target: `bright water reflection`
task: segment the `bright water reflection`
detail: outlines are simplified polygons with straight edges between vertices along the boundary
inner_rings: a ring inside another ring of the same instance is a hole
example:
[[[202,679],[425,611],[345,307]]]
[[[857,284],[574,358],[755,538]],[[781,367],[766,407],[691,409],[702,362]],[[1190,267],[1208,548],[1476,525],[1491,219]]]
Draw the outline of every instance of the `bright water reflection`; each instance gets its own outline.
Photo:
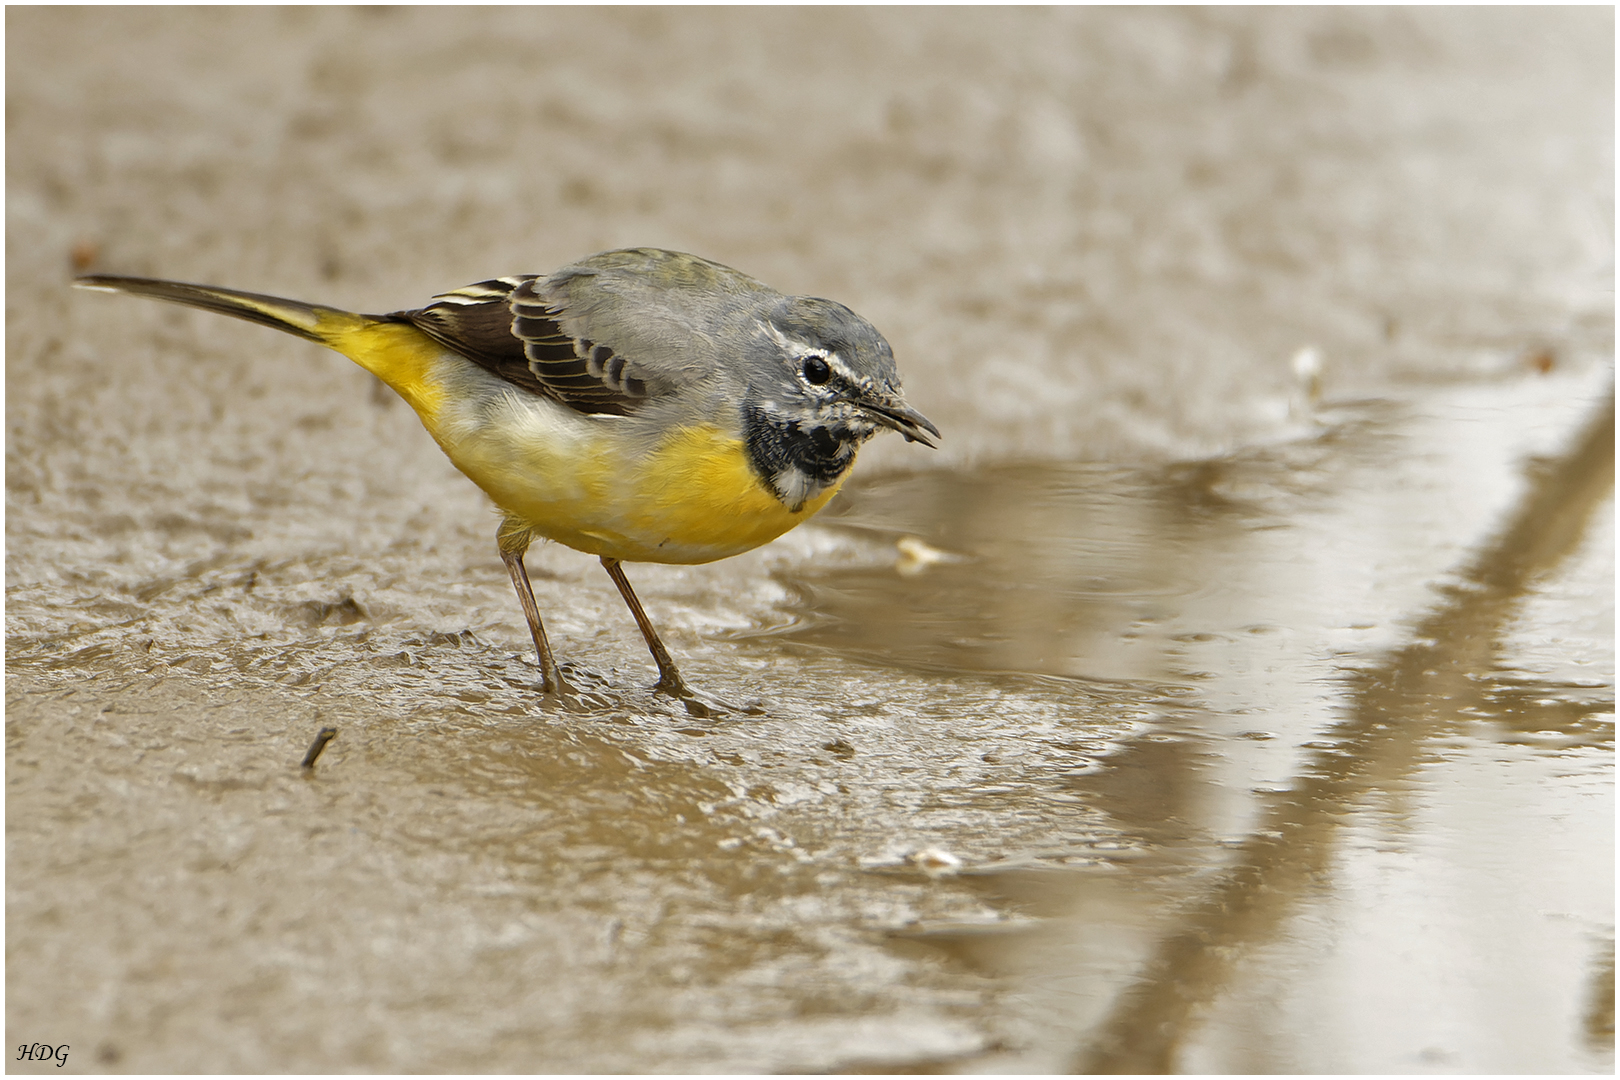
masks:
[[[1606,393],[1613,360],[1613,11],[1606,9],[1119,8],[26,8],[7,11],[7,1025],[10,1043],[71,1044],[70,1070],[380,1072],[990,1070],[1606,1071],[1612,1066],[1613,532],[1596,469],[1526,467],[1565,457]],[[947,433],[925,476],[898,438],[870,445],[843,508],[753,554],[704,568],[634,567],[636,586],[696,685],[768,705],[764,717],[697,722],[650,694],[646,650],[595,561],[554,547],[531,552],[531,573],[561,653],[613,685],[620,707],[582,716],[538,709],[525,630],[492,547],[490,510],[401,406],[340,358],[247,324],[70,291],[69,266],[200,279],[385,311],[493,273],[539,271],[602,248],[651,242],[700,251],[784,286],[850,301],[890,336],[916,401]],[[1563,509],[1591,523],[1573,552],[1512,541],[1577,535]],[[309,776],[296,764],[324,726],[340,732]]]
[[[1425,536],[1443,551],[1457,524],[1458,501],[1433,499],[1456,475],[1430,472],[1441,447],[1515,453],[1478,399],[1428,402],[1429,416],[1369,405],[1315,444],[1157,474],[1031,468],[893,481],[866,489],[845,520],[856,527],[901,529],[968,557],[936,566],[926,587],[877,569],[840,573],[806,587],[821,620],[792,636],[937,671],[975,667],[1075,676],[1194,680],[1185,706],[1070,773],[1070,790],[1146,846],[1144,859],[1098,882],[1087,870],[1064,884],[1022,868],[977,867],[974,878],[1004,911],[1035,906],[1054,918],[1009,934],[1006,927],[923,930],[914,935],[1007,978],[1062,987],[1050,1024],[1069,1033],[1076,1051],[1066,1062],[1037,1053],[992,1062],[1093,1072],[1495,1070],[1599,1065],[1612,1023],[1611,853],[1612,639],[1556,619],[1538,630],[1564,643],[1565,678],[1536,677],[1503,640],[1528,591],[1586,541],[1572,589],[1589,603],[1608,592],[1612,532],[1605,517],[1589,539],[1585,525],[1613,490],[1613,402],[1599,411],[1568,456],[1538,469],[1506,524],[1452,576],[1435,601],[1368,614],[1439,570],[1426,552],[1379,550],[1353,493],[1374,491],[1405,514],[1406,546]],[[1380,651],[1394,631],[1407,643]]]
[[[695,678],[725,694],[765,698],[765,717],[697,722],[640,689],[652,673],[611,592],[582,573],[542,578],[568,644],[611,662],[622,707],[597,715],[539,714],[521,631],[491,566],[470,609],[459,576],[481,543],[274,564],[223,554],[195,574],[117,589],[16,591],[8,710],[11,841],[12,918],[75,931],[17,941],[13,963],[62,963],[72,977],[27,997],[74,1027],[99,1026],[102,1067],[238,1066],[613,1069],[1475,1070],[1604,1068],[1612,1019],[1612,627],[1612,533],[1606,513],[1613,416],[1586,417],[1602,394],[1588,383],[1526,380],[1343,408],[1314,439],[1196,465],[1134,470],[1037,466],[884,479],[855,489],[843,514],[785,547],[717,569],[644,574],[647,604],[664,614]],[[311,779],[295,770],[310,735],[325,724],[341,730]],[[471,620],[477,631],[424,631],[441,609]],[[374,1010],[334,1031],[328,1009],[364,1001]],[[244,1047],[231,1016],[273,1016]],[[72,986],[107,986],[92,1014]],[[1523,460],[1557,457],[1524,480]]]

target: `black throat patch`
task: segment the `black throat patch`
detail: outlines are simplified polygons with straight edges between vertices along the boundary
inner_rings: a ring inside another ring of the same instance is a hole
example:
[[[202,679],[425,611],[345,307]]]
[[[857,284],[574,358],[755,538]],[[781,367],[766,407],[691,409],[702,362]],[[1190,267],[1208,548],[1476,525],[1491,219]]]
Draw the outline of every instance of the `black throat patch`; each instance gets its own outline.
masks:
[[[836,482],[851,466],[863,435],[845,427],[822,425],[807,428],[799,420],[773,415],[754,405],[744,406],[744,441],[753,468],[765,484],[795,513],[808,501]]]

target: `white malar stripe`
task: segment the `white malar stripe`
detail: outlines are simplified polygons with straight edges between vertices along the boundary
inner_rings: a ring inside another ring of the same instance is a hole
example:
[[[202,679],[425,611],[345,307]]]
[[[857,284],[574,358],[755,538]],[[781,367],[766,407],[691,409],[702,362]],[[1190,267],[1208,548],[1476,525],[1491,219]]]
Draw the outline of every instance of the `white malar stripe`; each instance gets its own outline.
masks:
[[[818,494],[824,485],[819,484],[812,477],[795,467],[789,466],[776,473],[772,479],[773,486],[781,500],[794,512],[800,510],[805,503]]]

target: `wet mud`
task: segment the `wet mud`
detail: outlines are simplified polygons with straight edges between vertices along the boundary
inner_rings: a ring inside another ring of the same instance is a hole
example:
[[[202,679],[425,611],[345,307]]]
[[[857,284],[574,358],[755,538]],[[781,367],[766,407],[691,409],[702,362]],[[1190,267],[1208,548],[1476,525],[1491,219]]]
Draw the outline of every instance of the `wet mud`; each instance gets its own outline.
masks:
[[[7,1044],[71,1047],[67,1060],[12,1061],[13,1071],[1611,1072],[1614,1059],[1612,12],[17,10],[8,11]],[[707,567],[627,567],[689,682],[760,713],[697,719],[663,695],[634,623],[594,559],[547,545],[528,564],[558,654],[608,708],[548,708],[483,498],[445,462],[406,409],[339,357],[245,324],[65,288],[72,269],[169,275],[384,311],[499,272],[534,271],[627,242],[695,249],[787,288],[846,300],[894,342],[911,400],[946,432],[940,453],[880,439],[826,512],[763,550]]]

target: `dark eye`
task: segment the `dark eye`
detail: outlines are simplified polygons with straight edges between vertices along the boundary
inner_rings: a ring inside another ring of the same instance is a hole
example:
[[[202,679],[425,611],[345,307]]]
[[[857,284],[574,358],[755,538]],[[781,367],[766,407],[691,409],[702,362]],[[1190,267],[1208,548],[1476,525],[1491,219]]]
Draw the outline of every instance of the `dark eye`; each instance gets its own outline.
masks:
[[[832,373],[828,364],[824,358],[814,355],[804,357],[802,364],[802,372],[806,381],[813,385],[822,385],[828,382]]]

